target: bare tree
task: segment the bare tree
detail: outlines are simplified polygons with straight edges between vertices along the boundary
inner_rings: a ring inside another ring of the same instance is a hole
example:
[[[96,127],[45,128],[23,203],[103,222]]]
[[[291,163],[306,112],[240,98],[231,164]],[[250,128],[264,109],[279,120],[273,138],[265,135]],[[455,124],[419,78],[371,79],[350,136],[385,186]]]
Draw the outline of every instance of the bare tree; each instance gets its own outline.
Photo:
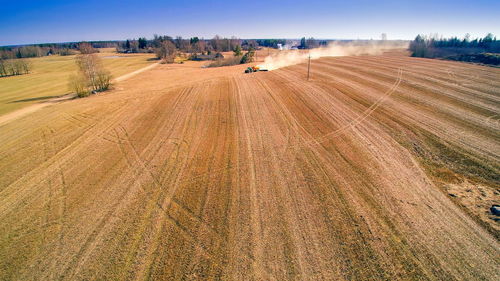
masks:
[[[30,72],[31,68],[31,64],[28,60],[24,59],[12,59],[8,60],[0,60],[0,76],[9,76],[27,74]]]
[[[98,51],[97,49],[93,48],[93,47],[90,43],[84,42],[80,42],[78,46],[79,50],[81,53],[82,54],[88,54],[97,53]]]
[[[238,38],[234,36],[233,35],[229,41],[229,49],[232,50],[234,50],[238,45],[241,49],[241,40]]]
[[[30,73],[32,66],[31,62],[29,60],[25,59],[18,59],[19,68],[20,68],[22,73],[25,74],[26,74]]]
[[[134,40],[130,41],[130,52],[134,53],[138,53],[139,51],[139,44],[137,40]]]
[[[100,59],[97,55],[93,54],[83,54],[85,55],[80,55],[76,58],[76,62],[78,67],[78,74],[70,78],[70,85],[71,89],[75,91],[78,97],[84,97],[90,95],[91,93],[95,93],[107,90],[111,85],[111,76],[109,72],[105,70]]]
[[[245,40],[243,45],[242,43],[243,50],[244,49],[245,50],[252,49],[256,49],[258,46],[258,44],[256,40]]]
[[[173,63],[175,58],[176,52],[176,47],[172,42],[167,40],[162,42],[161,43],[160,47],[155,50],[156,56],[160,59],[165,63]]]
[[[177,36],[175,40],[174,41],[175,45],[177,49],[182,51],[185,52],[190,52],[190,41],[186,39],[184,39],[180,36]]]
[[[210,41],[211,45],[215,52],[216,51],[222,51],[223,45],[223,41],[219,35],[217,35]]]
[[[196,52],[203,52],[201,53],[205,52],[206,48],[206,45],[205,40],[199,40],[196,44],[195,46]]]
[[[8,76],[7,68],[7,64],[6,60],[0,58],[0,77]]]

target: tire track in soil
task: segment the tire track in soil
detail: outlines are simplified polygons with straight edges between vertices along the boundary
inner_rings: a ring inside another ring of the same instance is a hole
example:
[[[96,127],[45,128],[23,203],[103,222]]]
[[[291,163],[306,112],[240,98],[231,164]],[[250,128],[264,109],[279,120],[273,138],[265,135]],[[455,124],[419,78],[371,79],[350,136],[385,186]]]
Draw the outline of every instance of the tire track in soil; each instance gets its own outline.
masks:
[[[346,131],[355,127],[359,125],[371,115],[376,109],[382,105],[384,101],[388,99],[396,90],[402,80],[402,75],[403,71],[399,68],[397,79],[388,91],[385,92],[382,97],[361,113],[359,117],[355,118],[354,120],[338,129],[321,136],[315,138],[311,136],[309,141],[299,141],[299,143],[291,146],[286,143],[273,146],[274,150],[283,147],[287,149],[297,148],[312,145],[318,145],[331,139],[343,134]],[[222,168],[215,173],[226,171],[228,169],[232,169],[235,167],[230,167],[226,168]],[[289,124],[294,124],[298,123],[297,119],[290,117],[293,121]],[[302,127],[301,128],[302,131],[307,132],[307,130]],[[301,130],[296,130],[297,134],[301,135],[297,133]],[[198,176],[203,176],[203,174]]]
[[[142,279],[172,276],[191,278],[206,276],[222,278],[247,276],[262,280],[324,278],[335,276],[348,279],[367,278],[443,278],[492,277],[495,273],[493,257],[499,248],[487,234],[458,213],[451,213],[449,220],[440,219],[438,214],[454,210],[445,197],[436,194],[423,174],[414,159],[400,159],[397,144],[385,134],[379,119],[372,116],[385,105],[398,106],[399,99],[390,97],[403,91],[400,87],[406,70],[400,67],[394,82],[388,69],[383,76],[369,76],[378,84],[370,88],[369,82],[337,99],[341,106],[329,108],[328,96],[335,94],[316,82],[302,83],[286,70],[250,76],[234,75],[205,81],[174,97],[179,89],[156,93],[142,100],[130,93],[129,104],[117,108],[108,118],[87,122],[85,113],[64,113],[62,119],[85,132],[56,152],[56,132],[42,131],[43,143],[54,145],[54,152],[49,152],[50,145],[42,146],[45,162],[9,185],[9,189],[19,188],[19,198],[0,208],[1,213],[20,206],[17,202],[29,200],[45,184],[43,175],[58,175],[46,197],[52,198],[41,214],[45,221],[35,232],[41,232],[49,223],[48,214],[54,210],[58,196],[62,191],[53,192],[60,180],[62,189],[66,189],[67,164],[81,156],[96,142],[103,146],[97,153],[115,148],[118,152],[117,160],[127,168],[118,175],[119,180],[127,181],[127,189],[116,191],[116,201],[102,207],[96,220],[91,222],[76,251],[67,245],[67,237],[61,235],[53,256],[60,256],[70,249],[71,258],[64,266],[63,275],[45,273],[53,279],[84,279],[89,270],[95,270],[95,274],[111,274],[98,263],[101,256],[97,249],[104,246],[115,225],[113,218],[120,212],[125,213],[129,196],[136,193],[146,200],[138,217],[139,227],[132,230],[133,238],[124,238],[131,246],[122,250],[125,261],[116,279]],[[229,84],[230,98],[234,100],[235,136],[235,162],[229,153],[217,158],[207,156],[232,149],[223,120],[214,115],[223,115],[222,94],[211,89],[223,89],[224,80]],[[224,201],[214,198],[225,183],[230,181],[229,206],[225,211],[226,220],[219,220],[224,210],[212,210],[214,204]],[[367,157],[366,167],[351,158],[354,154],[367,155],[378,152],[382,155]],[[408,189],[401,188],[398,177],[414,176]],[[427,219],[429,233],[420,233],[415,225]],[[61,227],[71,227],[64,218],[68,214],[60,214],[61,234],[70,233]],[[397,204],[389,200],[407,195],[412,198]],[[310,225],[306,216],[318,216],[318,225]],[[169,245],[170,241],[186,243],[186,248]],[[364,98],[364,102],[346,98],[351,94]],[[183,190],[195,185],[192,190],[200,193],[191,195]],[[358,93],[371,88],[366,99]],[[394,164],[399,163],[403,172],[397,173]],[[489,115],[489,122],[496,122],[496,115]],[[384,242],[372,242],[374,234]],[[312,119],[324,121],[323,125],[314,123]],[[361,149],[363,145],[371,142],[373,146]],[[362,218],[356,216],[364,211],[368,213]],[[239,214],[243,205],[248,213]],[[54,264],[47,271],[59,270]],[[352,129],[354,133],[338,139]],[[462,260],[468,249],[471,256]],[[167,270],[161,265],[176,265]],[[280,88],[287,80],[290,87]],[[316,233],[314,227],[326,227]],[[248,226],[241,223],[248,216]],[[395,214],[395,210],[411,213]],[[146,124],[150,130],[141,131]],[[291,67],[292,72],[302,66]],[[160,79],[168,79],[172,72]],[[37,272],[28,268],[23,272]],[[424,220],[417,215],[428,215]],[[84,128],[95,122],[91,129]],[[346,112],[333,112],[337,108]],[[429,208],[435,213],[429,216]],[[350,58],[338,59],[349,62]]]
[[[61,280],[69,275],[72,280],[79,272],[79,270],[92,253],[97,246],[100,241],[100,239],[104,232],[105,228],[113,217],[113,216],[117,211],[120,205],[129,194],[132,190],[133,185],[129,184],[119,195],[116,201],[112,205],[102,218],[100,218],[98,223],[91,233],[84,242],[77,253],[73,258],[61,276]],[[117,129],[113,129],[119,142],[120,150],[126,159],[127,163],[130,164],[125,151],[125,144],[121,140],[119,133]],[[136,180],[137,176],[133,179]]]
[[[70,157],[69,151],[73,149],[77,150],[78,145],[82,146],[85,144],[91,143],[94,139],[94,135],[103,136],[97,132],[100,130],[105,132],[119,122],[118,118],[114,122],[112,118],[108,118],[103,120],[100,125],[106,127],[102,129],[97,125],[86,128],[79,136],[67,144],[49,159],[41,163],[36,167],[21,176],[21,177],[7,185],[0,193],[0,199],[4,192],[5,193],[14,185],[18,185],[22,182],[27,180],[27,178],[38,178],[38,180],[32,184],[37,187],[29,194],[22,194],[23,190],[21,189],[16,190],[16,196],[18,204],[26,200],[26,197],[39,192],[43,187],[42,183],[45,178],[36,176],[42,168],[57,170],[57,167],[54,166],[57,161],[64,161],[65,157]],[[111,113],[120,112],[117,114],[110,115],[116,118],[125,112],[127,103]],[[0,218],[2,215],[2,207],[7,208],[7,205],[0,205]],[[28,186],[20,184],[25,188]],[[15,208],[14,206],[10,206],[11,208]]]
[[[258,203],[259,199],[257,195],[257,188],[255,184],[256,180],[256,168],[254,164],[254,159],[249,132],[249,123],[245,114],[245,109],[241,106],[245,103],[242,102],[242,94],[239,85],[236,80],[234,84],[235,86],[237,103],[240,107],[238,111],[240,112],[242,126],[241,130],[245,132],[244,135],[246,145],[245,149],[246,153],[247,161],[250,165],[248,168],[250,182],[249,184],[251,207],[250,219],[252,227],[252,240],[253,244],[252,251],[252,266],[253,272],[257,279],[263,280],[268,279],[264,276],[262,276],[262,271],[266,272],[265,267],[263,264],[264,248],[259,237],[262,232],[262,216],[260,212],[260,208]],[[237,168],[242,169],[241,164]]]
[[[147,173],[151,179],[152,178],[157,190],[162,190],[163,188],[161,183],[162,179],[158,180],[157,178],[147,166],[141,159],[141,157],[134,146],[132,141],[128,135],[127,130],[123,126],[119,125],[118,127],[122,132],[121,136],[115,128],[114,130],[116,135],[115,139],[119,140],[119,144],[127,143],[129,148],[134,152],[129,154],[133,155],[132,159],[128,158],[129,153],[126,153],[122,145],[121,150],[122,154],[127,160],[128,164],[131,168],[135,167],[134,163],[138,163],[138,166],[142,167],[141,169],[141,173]],[[135,249],[139,246],[138,242],[134,242],[134,246],[131,250],[127,256],[131,256],[131,253],[136,251]],[[174,104],[175,108],[177,104],[188,91],[184,91],[179,97]],[[155,156],[158,151],[163,145],[158,145],[154,154]],[[125,268],[129,268],[132,259],[128,259],[127,264],[128,264]],[[137,235],[138,239],[142,239],[144,233]],[[141,185],[141,189],[146,192],[152,192],[145,189]],[[160,170],[165,170],[165,165],[163,165]],[[156,204],[157,207],[162,207],[158,204]],[[165,143],[162,140],[160,143],[161,144]],[[154,202],[154,199],[149,200]],[[184,144],[188,142],[183,141]],[[168,159],[164,162],[167,163]],[[165,120],[163,123],[167,122]],[[145,225],[146,223],[142,224]]]
[[[180,181],[180,174],[186,164],[188,155],[186,152],[185,158],[180,161],[184,164],[177,164],[174,166],[181,166],[176,176],[174,176],[174,171],[172,168],[168,177],[168,172],[162,180],[168,178],[173,181],[169,190],[163,190],[162,186],[163,186],[162,182],[158,182],[160,192],[157,192],[155,196],[151,199],[156,207],[161,211],[153,221],[152,217],[154,214],[153,210],[150,211],[150,215],[148,215],[152,221],[154,231],[152,240],[153,244],[148,246],[146,257],[143,258],[143,263],[136,271],[136,277],[141,279],[150,275],[151,267],[154,261],[152,257],[154,252],[156,252],[158,247],[157,243],[158,239],[158,235],[164,231],[164,220],[165,216],[169,215],[169,210],[172,203],[174,203],[176,191],[182,182],[194,181],[193,177]],[[191,87],[186,93],[190,98],[192,100],[200,95],[200,91],[196,92]],[[190,209],[179,203],[177,205],[186,211],[189,216],[193,213]],[[179,163],[178,159],[179,155],[175,156],[174,163]],[[194,113],[193,111],[187,120],[191,119]],[[195,216],[191,216],[200,222],[201,220]],[[164,163],[168,162],[171,160],[169,156]],[[189,144],[188,140],[184,139],[183,142]],[[173,222],[174,227],[178,227],[179,226]],[[205,221],[200,223],[205,224]],[[190,145],[187,146],[189,149]]]

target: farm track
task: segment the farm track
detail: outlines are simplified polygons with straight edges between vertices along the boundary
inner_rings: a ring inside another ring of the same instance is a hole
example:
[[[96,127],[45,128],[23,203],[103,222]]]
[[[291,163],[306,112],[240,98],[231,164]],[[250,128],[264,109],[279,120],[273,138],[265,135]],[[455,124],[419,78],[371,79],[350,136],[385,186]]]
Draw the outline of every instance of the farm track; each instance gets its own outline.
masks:
[[[242,74],[242,66],[202,70],[196,62],[179,65],[160,65],[119,82],[117,89],[97,96],[55,104],[0,126],[0,280],[368,280],[498,280],[499,274],[499,225],[486,215],[488,204],[499,203],[499,158],[500,70],[460,63],[389,56],[327,58],[313,61],[311,82],[305,81],[305,65],[298,65],[266,73]],[[455,198],[448,195],[450,186],[461,188]],[[484,195],[466,198],[470,188]]]
[[[0,116],[0,125],[5,124],[14,120],[30,114],[50,105],[70,100],[75,98],[77,94],[72,93],[50,99],[46,101],[34,104],[30,106]],[[123,75],[116,78],[111,82],[115,83],[123,81],[143,72],[151,69],[157,66],[159,64],[157,63],[152,64],[124,75]]]

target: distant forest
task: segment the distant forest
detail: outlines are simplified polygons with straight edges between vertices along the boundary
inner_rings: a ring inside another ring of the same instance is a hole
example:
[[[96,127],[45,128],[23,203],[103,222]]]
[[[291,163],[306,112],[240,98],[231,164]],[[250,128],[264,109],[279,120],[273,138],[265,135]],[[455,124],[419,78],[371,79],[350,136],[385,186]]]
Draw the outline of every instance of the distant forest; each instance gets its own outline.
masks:
[[[83,42],[53,43],[0,47],[0,60],[18,59],[54,55],[73,55],[79,53],[89,53],[98,52],[98,48],[114,48],[120,53],[155,53],[159,59],[171,58],[180,52],[186,54],[192,59],[216,59],[222,57],[221,52],[234,51],[238,53],[242,51],[250,51],[263,47],[278,48],[283,47],[301,49],[308,49],[326,45],[331,41],[304,37],[296,40],[278,39],[240,39],[234,36],[229,38],[217,36],[211,39],[205,39],[197,37],[187,38],[155,35],[150,39],[143,37],[136,39],[130,39],[122,41],[97,41]],[[437,36],[430,36],[418,35],[410,44],[409,49],[413,57],[436,58],[442,58],[454,60],[475,62],[493,65],[500,65],[500,41],[491,33],[482,38],[471,39],[469,34],[463,37],[441,38]]]
[[[479,38],[471,39],[468,34],[461,39],[457,37],[447,38],[437,38],[437,36],[428,36],[418,35],[410,44],[409,48],[413,57],[434,58],[443,58],[452,60],[472,62],[494,65],[500,65],[500,41],[493,34],[489,33],[483,38]]]
[[[83,42],[53,43],[0,47],[0,77],[26,74],[30,72],[31,65],[27,58],[57,55],[62,56],[80,54],[90,54],[99,52],[99,48],[114,48],[119,53],[154,53],[161,63],[174,63],[178,56],[191,60],[208,60],[215,61],[208,66],[213,67],[247,63],[253,61],[256,50],[261,47],[280,48],[289,48],[306,49],[328,44],[328,41],[304,37],[299,40],[275,39],[240,39],[234,36],[229,38],[217,36],[211,39],[205,39],[197,37],[187,38],[155,35],[152,39],[141,37],[137,39],[128,39],[124,41],[103,41]],[[234,56],[224,58],[223,52],[234,52]]]
[[[313,38],[303,38],[299,40],[275,39],[240,39],[235,36],[228,38],[217,36],[211,39],[205,39],[197,37],[183,38],[179,36],[175,37],[165,35],[163,36],[155,35],[151,40],[144,37],[136,39],[129,39],[122,41],[99,41],[39,44],[0,47],[0,59],[7,60],[9,59],[39,57],[53,55],[72,55],[81,51],[83,43],[87,50],[90,46],[96,53],[98,48],[116,48],[117,52],[122,53],[154,53],[161,52],[161,48],[169,50],[173,48],[178,52],[193,54],[211,55],[220,52],[234,51],[237,47],[247,51],[261,47],[279,48],[293,42],[293,48],[303,49],[314,48],[319,46],[328,44],[328,40],[317,40]]]

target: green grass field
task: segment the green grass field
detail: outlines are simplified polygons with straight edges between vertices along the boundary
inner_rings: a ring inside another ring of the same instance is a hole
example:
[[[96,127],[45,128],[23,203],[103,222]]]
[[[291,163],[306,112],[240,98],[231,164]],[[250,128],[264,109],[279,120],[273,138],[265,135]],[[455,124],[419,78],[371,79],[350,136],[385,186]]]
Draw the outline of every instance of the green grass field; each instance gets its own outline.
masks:
[[[32,66],[32,70],[30,74],[24,75],[0,78],[0,115],[8,113],[29,105],[38,102],[69,93],[68,82],[70,76],[76,72],[75,56],[50,56],[30,59]],[[155,62],[149,59],[153,58],[153,54],[119,54],[108,52],[98,54],[102,59],[105,68],[111,72],[113,78],[126,74],[146,66]]]

